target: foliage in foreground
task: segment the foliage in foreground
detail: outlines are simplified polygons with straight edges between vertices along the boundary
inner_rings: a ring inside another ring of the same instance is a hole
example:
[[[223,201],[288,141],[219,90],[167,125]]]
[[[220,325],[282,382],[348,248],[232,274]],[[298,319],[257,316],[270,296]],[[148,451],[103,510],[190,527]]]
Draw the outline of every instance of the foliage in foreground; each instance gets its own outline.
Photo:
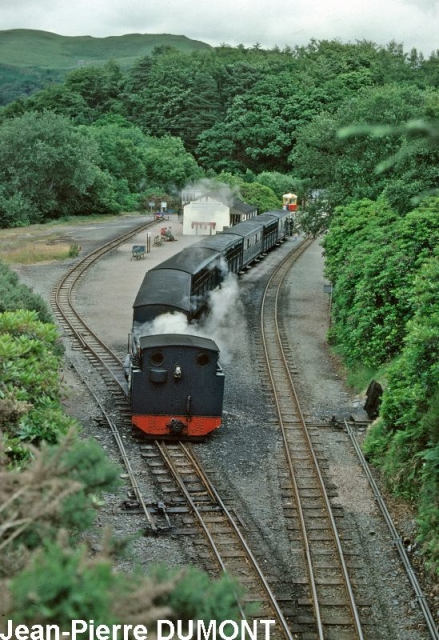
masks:
[[[73,422],[62,411],[60,401],[60,392],[61,388],[59,375],[60,361],[59,336],[55,325],[40,322],[35,311],[20,310],[15,312],[6,312],[0,315],[0,426],[7,442],[9,457],[17,462],[29,455],[22,443],[31,443],[38,445],[42,442],[53,444],[59,441],[60,436],[66,433]]]
[[[33,310],[37,312],[39,320],[44,323],[52,322],[53,318],[49,310],[47,305],[39,295],[34,293],[26,286],[21,283],[17,274],[11,270],[8,266],[0,261],[0,313],[7,311],[14,311],[17,309],[22,309]]]
[[[238,619],[237,586],[225,578],[213,582],[205,573],[191,568],[170,571],[164,568],[156,569],[146,576],[138,570],[127,574],[115,570],[115,564],[128,541],[113,538],[107,533],[94,552],[85,539],[78,547],[76,533],[87,532],[96,514],[95,498],[105,491],[114,490],[118,470],[109,463],[102,449],[92,441],[79,441],[71,434],[56,446],[33,451],[33,459],[19,472],[5,469],[6,457],[0,446],[0,499],[4,507],[0,513],[0,587],[3,597],[0,603],[0,620],[12,619],[17,623],[56,624],[69,630],[72,619],[94,620],[96,624],[144,624],[153,630],[156,619],[185,620],[191,619],[216,620]]]
[[[225,579],[214,582],[206,575],[191,569],[148,577],[137,571],[129,574],[114,570],[117,560],[128,545],[128,540],[113,539],[109,534],[94,547],[102,550],[95,552],[85,536],[97,536],[91,530],[103,492],[114,492],[118,485],[119,469],[109,461],[103,449],[93,440],[78,439],[78,425],[64,414],[60,402],[61,389],[58,371],[60,363],[56,325],[39,321],[36,311],[19,310],[0,313],[0,505],[0,632],[5,632],[4,623],[10,618],[18,624],[56,624],[69,631],[72,619],[94,620],[96,624],[144,624],[153,630],[156,618],[183,619],[184,613],[190,611],[194,618],[233,619],[237,616],[236,588]]]

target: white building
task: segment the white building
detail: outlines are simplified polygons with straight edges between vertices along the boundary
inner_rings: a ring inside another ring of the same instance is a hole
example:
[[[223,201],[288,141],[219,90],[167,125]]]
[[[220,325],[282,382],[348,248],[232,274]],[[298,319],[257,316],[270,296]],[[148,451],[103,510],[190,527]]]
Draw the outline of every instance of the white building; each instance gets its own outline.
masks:
[[[253,217],[257,216],[257,208],[247,204],[235,198],[228,202],[217,195],[212,193],[203,195],[199,192],[187,193],[182,197],[189,199],[183,205],[183,235],[213,235],[226,229],[233,225]]]

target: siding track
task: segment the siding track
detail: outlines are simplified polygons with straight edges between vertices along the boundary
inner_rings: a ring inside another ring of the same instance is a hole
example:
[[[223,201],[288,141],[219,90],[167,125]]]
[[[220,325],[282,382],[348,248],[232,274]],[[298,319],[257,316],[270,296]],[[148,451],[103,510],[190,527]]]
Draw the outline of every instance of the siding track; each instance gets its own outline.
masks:
[[[308,620],[320,640],[332,638],[339,640],[363,639],[363,632],[338,530],[315,449],[301,408],[285,353],[278,318],[278,297],[284,280],[294,262],[312,241],[308,240],[301,244],[299,251],[288,255],[275,271],[270,279],[265,291],[261,311],[261,329],[263,346],[286,457],[289,484],[286,488],[291,490],[291,502],[299,528],[301,543],[294,551],[293,555],[297,582],[306,582],[308,589],[307,599],[312,605],[313,621]]]

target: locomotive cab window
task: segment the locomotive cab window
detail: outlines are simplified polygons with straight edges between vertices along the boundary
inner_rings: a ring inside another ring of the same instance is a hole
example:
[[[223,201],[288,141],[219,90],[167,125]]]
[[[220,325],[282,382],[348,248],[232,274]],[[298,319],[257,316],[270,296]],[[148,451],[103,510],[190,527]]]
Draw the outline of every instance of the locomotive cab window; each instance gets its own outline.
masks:
[[[154,366],[159,366],[163,364],[164,360],[164,355],[162,351],[154,351],[154,352],[150,354],[149,359],[150,364]]]
[[[208,354],[204,352],[202,352],[198,354],[196,358],[196,362],[199,366],[203,366],[203,367],[209,364],[210,359]]]

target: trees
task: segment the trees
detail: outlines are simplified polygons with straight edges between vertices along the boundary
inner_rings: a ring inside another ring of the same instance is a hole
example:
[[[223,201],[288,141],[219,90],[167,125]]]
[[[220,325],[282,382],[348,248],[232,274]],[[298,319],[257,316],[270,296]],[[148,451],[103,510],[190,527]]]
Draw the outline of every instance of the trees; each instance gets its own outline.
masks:
[[[136,208],[143,193],[151,188],[172,192],[201,177],[203,172],[178,138],[167,136],[160,138],[148,137],[121,116],[98,120],[95,126],[76,127],[66,118],[47,111],[42,113],[29,112],[20,117],[5,121],[0,127],[0,173],[3,177],[3,184],[0,190],[0,223],[4,226],[17,226],[80,213],[97,213]]]
[[[203,177],[204,173],[200,168],[191,154],[187,153],[181,139],[177,137],[167,136],[160,138],[147,138],[147,147],[144,155],[145,177],[146,182],[149,187],[161,187],[170,192],[179,190],[187,184],[192,183]]]
[[[228,108],[223,122],[219,122],[199,136],[199,143],[196,150],[202,164],[218,170],[239,170],[243,173],[247,168],[255,172],[278,170],[286,173],[288,156],[294,144],[298,124],[307,120],[310,114],[308,101],[312,98],[299,90],[298,82],[291,73],[284,72],[276,76],[270,74],[259,80],[246,92],[234,97]]]
[[[380,466],[394,491],[410,499],[416,499],[418,506],[419,541],[424,555],[427,559],[427,566],[435,577],[439,577],[439,542],[437,525],[439,516],[439,366],[439,316],[437,302],[439,291],[439,257],[437,247],[431,257],[424,262],[413,281],[411,300],[414,312],[407,325],[407,331],[399,356],[388,368],[386,375],[387,384],[383,396],[380,421],[369,430],[365,443],[365,449],[369,459]]]
[[[388,85],[371,89],[364,89],[339,106],[335,113],[322,112],[309,123],[299,129],[297,143],[289,158],[294,173],[311,180],[313,188],[326,190],[332,207],[363,198],[377,199],[387,189],[393,203],[397,204],[396,194],[392,186],[398,179],[412,182],[420,179],[425,186],[428,174],[435,180],[435,172],[430,171],[423,175],[405,161],[394,165],[386,172],[376,172],[380,163],[397,153],[406,140],[406,133],[400,128],[393,134],[389,129],[378,139],[367,126],[385,125],[394,127],[414,118],[420,118],[425,114],[431,101],[430,92],[403,85]],[[346,138],[341,138],[337,133],[347,125],[364,127],[365,135]]]
[[[431,199],[420,204],[417,209],[401,218],[384,200],[356,202],[336,210],[324,243],[327,258],[326,273],[334,285],[333,301],[334,323],[331,330],[332,340],[339,346],[348,364],[361,363],[367,366],[376,367],[388,362],[400,353],[401,345],[407,330],[407,323],[413,314],[413,300],[410,295],[413,281],[422,265],[430,258],[434,249],[439,243],[439,199]]]
[[[285,174],[278,171],[273,171],[271,172],[262,172],[256,176],[256,181],[261,184],[266,186],[272,189],[276,195],[278,197],[291,192],[298,194],[303,194],[304,186],[300,180],[291,174]]]
[[[145,161],[145,156],[147,148],[147,141],[145,135],[137,128],[120,116],[110,116],[98,120],[94,126],[84,127],[85,134],[95,141],[99,150],[99,157],[96,161],[109,178],[113,191],[113,197],[119,208],[130,210],[137,207],[139,195],[147,188]]]
[[[89,109],[90,122],[97,119],[102,115],[112,112],[120,113],[120,94],[123,88],[124,82],[124,76],[118,64],[111,60],[101,66],[95,66],[93,65],[81,67],[69,73],[65,81],[65,86],[67,90],[80,96]]]
[[[411,199],[410,187],[423,190],[438,179],[429,154],[422,149],[413,163],[401,158],[388,174],[374,174],[374,167],[383,159],[397,151],[406,138],[405,134],[339,140],[337,130],[349,124],[401,123],[410,118],[437,117],[437,90],[434,77],[435,59],[424,61],[416,51],[407,54],[394,42],[384,48],[367,41],[345,44],[336,41],[312,40],[308,46],[265,51],[258,44],[251,48],[222,46],[212,50],[186,54],[169,47],[160,47],[137,61],[127,72],[111,61],[102,66],[84,66],[69,73],[63,84],[50,86],[27,99],[15,102],[0,111],[3,121],[14,119],[28,111],[51,112],[67,116],[76,125],[91,125],[110,115],[125,118],[152,139],[167,137],[180,139],[184,147],[206,171],[226,171],[244,175],[246,171],[291,174],[302,181],[303,190],[325,190],[330,207],[363,197],[375,198],[384,190],[393,204],[400,207]],[[133,191],[135,163],[139,169],[140,150],[128,145],[125,150],[125,160],[112,170],[106,157],[101,156],[100,168],[105,169],[85,196],[86,206],[92,206],[98,192],[104,193],[96,208],[103,210],[116,204],[126,207],[134,206]],[[2,193],[0,206],[7,212],[25,204],[26,194]],[[99,145],[114,157],[114,127],[99,133]],[[162,175],[163,189],[173,182]],[[132,153],[133,165],[128,158],[128,152]],[[105,132],[111,140],[104,142]],[[159,178],[154,171],[154,184]]]
[[[20,117],[5,121],[0,127],[0,173],[3,183],[3,199],[21,198],[21,202],[15,201],[15,216],[11,219],[10,211],[4,210],[1,222],[3,226],[13,226],[38,222],[63,215],[70,215],[83,211],[86,196],[90,193],[93,186],[98,184],[100,171],[96,163],[98,156],[98,148],[91,138],[84,133],[76,129],[67,118],[48,112],[40,113],[30,112]],[[104,188],[103,184],[94,195],[94,201],[99,205]]]
[[[130,117],[146,134],[156,137],[169,136],[181,138],[187,150],[193,153],[198,135],[204,130],[210,128],[220,116],[221,107],[216,74],[216,60],[214,55],[209,52],[199,52],[186,55],[172,49],[160,53],[156,51],[148,63],[144,60],[138,62],[129,75],[127,86],[135,90],[126,98]]]
[[[336,210],[324,242],[326,257],[326,275],[334,282],[333,305],[333,323],[330,334],[349,367],[362,366],[381,370],[378,374],[383,382],[384,390],[379,420],[369,429],[364,446],[368,459],[380,467],[393,491],[418,503],[419,539],[429,567],[436,577],[439,557],[439,542],[437,533],[439,473],[439,396],[438,392],[439,378],[439,317],[436,303],[439,281],[438,255],[439,237],[439,198],[422,199],[416,209],[402,216],[390,208],[384,200],[355,202]]]
[[[242,199],[247,203],[257,207],[258,209],[258,213],[263,213],[269,210],[282,208],[282,199],[276,195],[272,189],[256,182],[251,183],[244,183],[240,184],[239,188]]]

